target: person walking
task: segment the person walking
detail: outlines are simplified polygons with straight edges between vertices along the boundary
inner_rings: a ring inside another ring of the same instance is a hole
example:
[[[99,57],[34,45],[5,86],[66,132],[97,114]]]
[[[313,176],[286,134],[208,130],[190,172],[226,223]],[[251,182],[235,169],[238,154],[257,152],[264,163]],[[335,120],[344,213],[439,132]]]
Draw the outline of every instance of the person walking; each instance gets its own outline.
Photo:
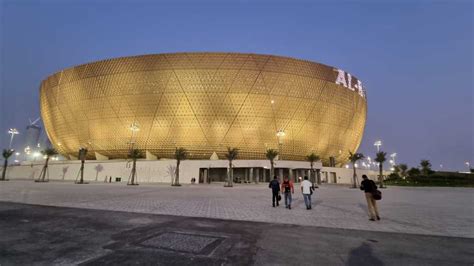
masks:
[[[380,220],[380,219],[376,202],[373,196],[373,194],[377,189],[375,182],[369,179],[368,179],[367,175],[362,175],[363,180],[361,183],[360,189],[364,191],[368,206],[368,213],[370,218],[369,220],[371,221]]]
[[[278,197],[280,193],[280,184],[278,180],[277,176],[274,176],[274,178],[271,182],[270,180],[269,186],[272,190],[272,204],[274,208],[276,202],[276,206],[279,206],[279,202]]]
[[[301,189],[305,203],[307,211],[308,210],[312,209],[311,202],[311,197],[313,190],[313,186],[311,182],[309,181],[307,176],[304,176],[304,179],[302,183],[301,184]]]
[[[283,191],[285,199],[285,204],[286,208],[291,209],[292,198],[292,194],[294,194],[294,189],[293,182],[290,181],[287,176],[284,179],[284,180],[281,185],[281,191]]]

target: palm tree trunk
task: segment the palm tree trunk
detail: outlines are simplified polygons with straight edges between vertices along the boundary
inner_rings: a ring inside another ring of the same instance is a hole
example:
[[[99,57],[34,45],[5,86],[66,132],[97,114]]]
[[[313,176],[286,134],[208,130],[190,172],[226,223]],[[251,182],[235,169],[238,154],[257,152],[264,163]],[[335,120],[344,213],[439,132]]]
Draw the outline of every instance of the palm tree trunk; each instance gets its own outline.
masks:
[[[356,180],[357,176],[356,171],[355,163],[353,163],[353,188],[356,188],[357,187]]]
[[[175,184],[173,185],[178,186],[179,186],[179,170],[180,160],[177,160],[176,175],[175,180]]]
[[[270,176],[270,180],[273,180],[274,176],[274,164],[273,160],[270,161],[271,163]]]
[[[6,172],[8,164],[8,160],[6,158],[4,161],[4,165],[2,173],[2,177],[1,179],[2,181],[6,180]]]
[[[383,180],[383,166],[381,162],[379,165],[379,176],[380,188],[383,188],[384,187]]]
[[[84,181],[83,180],[84,164],[84,161],[81,160],[81,165],[80,174],[81,176],[80,181],[81,185]]]
[[[43,172],[42,174],[41,181],[44,182],[47,171],[49,159],[49,155],[46,159],[45,164],[43,168]]]
[[[131,184],[134,185],[135,185],[135,181],[136,169],[136,159],[133,159],[133,162],[131,176],[132,174],[131,180]]]
[[[229,160],[229,169],[228,182],[228,186],[231,187],[233,186],[233,171],[232,160]]]

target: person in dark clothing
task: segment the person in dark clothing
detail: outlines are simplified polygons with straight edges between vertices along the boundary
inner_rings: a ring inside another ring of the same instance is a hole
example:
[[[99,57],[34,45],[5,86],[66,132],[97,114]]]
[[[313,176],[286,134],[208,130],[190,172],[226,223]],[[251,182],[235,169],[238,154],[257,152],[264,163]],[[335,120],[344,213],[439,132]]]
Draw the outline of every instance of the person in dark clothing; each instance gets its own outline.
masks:
[[[276,206],[279,206],[278,196],[280,192],[280,184],[276,175],[275,177],[274,175],[274,179],[269,183],[269,188],[273,189],[272,190],[272,203],[273,207],[275,207],[275,203],[276,201]]]
[[[291,209],[292,198],[292,194],[294,194],[294,189],[293,182],[288,179],[288,177],[285,177],[284,180],[281,185],[281,190],[284,194],[285,200],[285,204],[286,208]]]
[[[364,191],[366,198],[368,206],[368,210],[370,219],[369,220],[371,221],[380,220],[380,219],[376,202],[373,196],[373,194],[377,189],[377,187],[374,181],[370,180],[366,175],[362,175],[363,180],[361,183],[360,189]]]

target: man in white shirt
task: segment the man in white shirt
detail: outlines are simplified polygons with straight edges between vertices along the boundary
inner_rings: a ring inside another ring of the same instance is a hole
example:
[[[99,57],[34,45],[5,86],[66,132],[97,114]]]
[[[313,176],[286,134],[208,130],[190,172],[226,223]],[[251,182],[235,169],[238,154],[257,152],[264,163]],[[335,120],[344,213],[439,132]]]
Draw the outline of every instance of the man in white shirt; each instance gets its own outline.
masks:
[[[309,181],[307,176],[304,176],[304,180],[301,184],[301,189],[306,206],[307,210],[310,210],[311,208],[311,196],[313,188],[313,186],[311,182]]]

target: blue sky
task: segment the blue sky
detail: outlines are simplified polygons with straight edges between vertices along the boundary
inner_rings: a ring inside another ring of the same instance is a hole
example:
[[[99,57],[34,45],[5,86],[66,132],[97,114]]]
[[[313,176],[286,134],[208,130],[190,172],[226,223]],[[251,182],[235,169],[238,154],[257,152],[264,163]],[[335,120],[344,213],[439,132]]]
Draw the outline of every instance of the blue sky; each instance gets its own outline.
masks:
[[[421,159],[429,159],[437,170],[442,163],[444,169],[465,170],[464,161],[474,163],[473,74],[473,4],[469,1],[323,1],[239,1],[177,1],[173,2],[139,1],[0,1],[0,93],[0,131],[0,147],[8,146],[9,136],[6,132],[9,127],[16,127],[23,132],[29,119],[39,116],[38,90],[41,79],[63,68],[107,58],[143,54],[188,51],[227,51],[260,53],[287,56],[315,61],[341,68],[360,78],[365,84],[368,95],[368,118],[363,141],[359,151],[372,157],[376,151],[372,143],[379,138],[383,140],[383,151],[398,153],[398,161],[414,166]]]

